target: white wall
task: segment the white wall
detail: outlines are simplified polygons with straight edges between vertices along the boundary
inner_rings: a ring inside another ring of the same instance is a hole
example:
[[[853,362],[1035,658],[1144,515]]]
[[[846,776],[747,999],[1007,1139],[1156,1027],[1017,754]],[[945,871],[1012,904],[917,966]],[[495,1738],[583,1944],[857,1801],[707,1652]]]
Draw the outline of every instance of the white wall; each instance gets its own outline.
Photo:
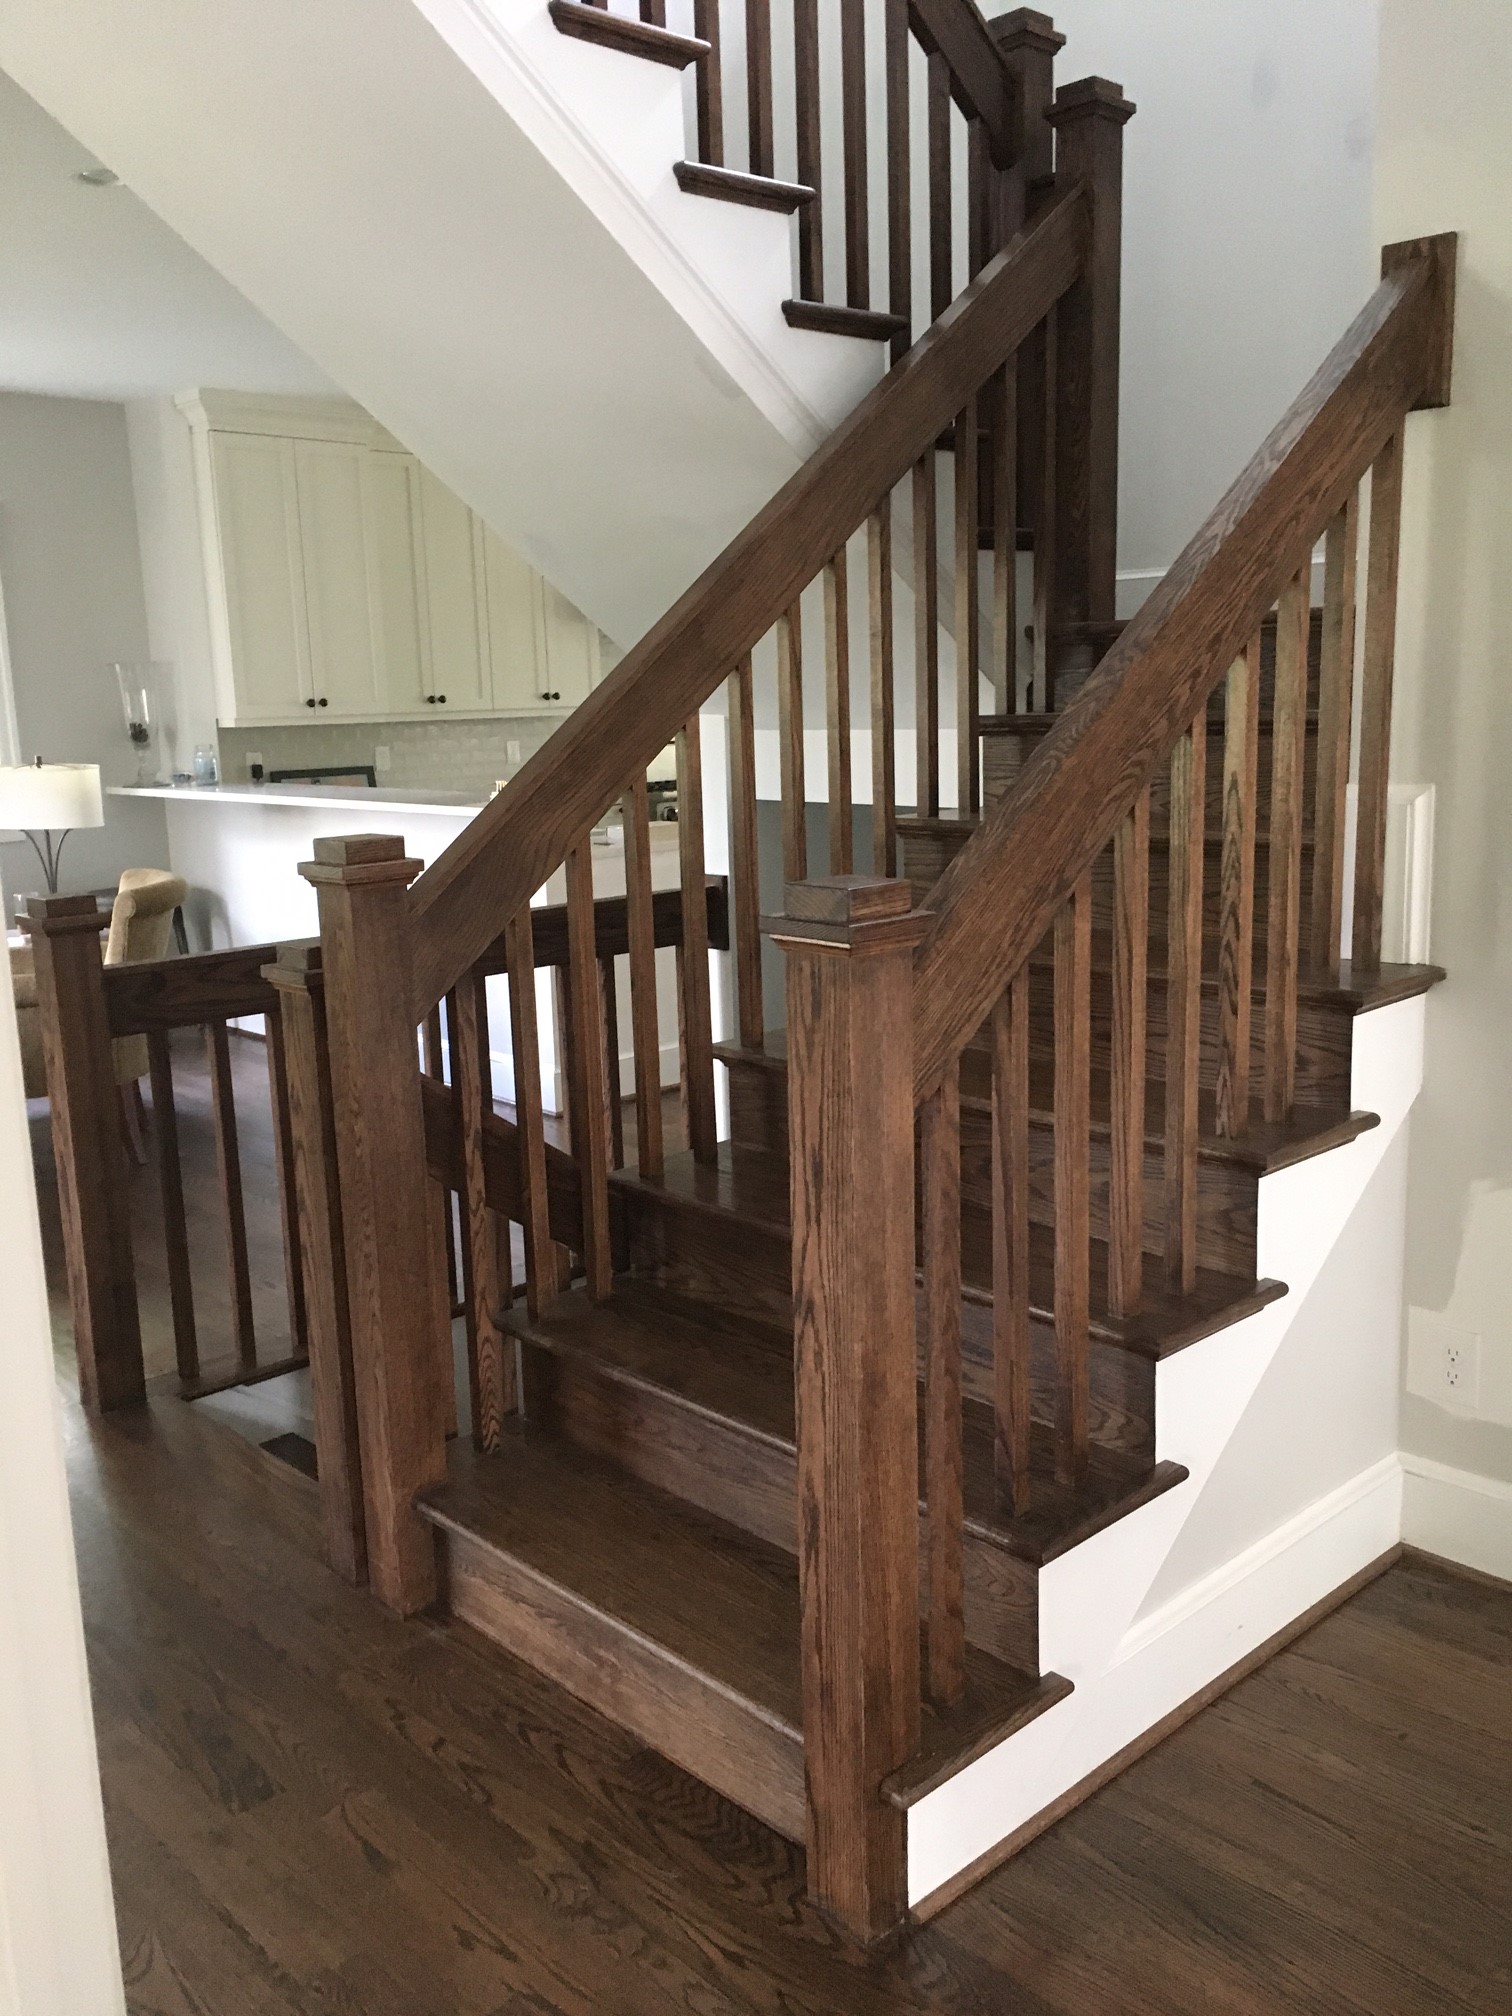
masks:
[[[151,658],[164,668],[171,702],[161,774],[190,769],[194,745],[217,740],[210,629],[190,427],[170,396],[130,400],[125,410]]]
[[[1512,882],[1512,595],[1507,566],[1512,480],[1512,130],[1505,83],[1512,71],[1512,13],[1503,0],[1383,0],[1375,233],[1386,240],[1457,228],[1460,248],[1452,406],[1409,427],[1392,769],[1437,785],[1433,952],[1450,977],[1429,999],[1426,1085],[1413,1128],[1408,1225],[1409,1389],[1403,1415],[1410,1535],[1512,1578],[1512,1217]],[[1480,1392],[1456,1406],[1428,1397],[1445,1328],[1469,1349],[1480,1340]],[[1433,1534],[1413,1533],[1413,1508],[1431,1495],[1443,1502]],[[1433,1493],[1414,1489],[1413,1465],[1429,1466]]]
[[[1378,0],[1064,0],[1052,13],[1068,40],[1056,67],[1061,82],[1096,73],[1119,81],[1139,109],[1125,131],[1126,193],[1120,562],[1125,606],[1132,606],[1174,558],[1331,347],[1369,292],[1378,264],[1371,219],[1371,156]]]
[[[124,410],[117,404],[0,392],[0,564],[22,757],[100,763],[105,782],[133,781],[135,768],[109,663],[146,658],[148,642]],[[65,890],[108,886],[126,866],[166,865],[166,836],[161,807],[107,799],[105,827],[75,834],[66,845],[62,879]],[[24,840],[0,846],[0,870],[13,892],[42,889],[41,868]]]
[[[5,1400],[5,1448],[0,1464],[0,2016],[106,2016],[124,2009],[63,1462],[43,1266],[12,1000],[9,990],[0,990],[0,1278],[4,1279],[6,1315],[0,1350]]]

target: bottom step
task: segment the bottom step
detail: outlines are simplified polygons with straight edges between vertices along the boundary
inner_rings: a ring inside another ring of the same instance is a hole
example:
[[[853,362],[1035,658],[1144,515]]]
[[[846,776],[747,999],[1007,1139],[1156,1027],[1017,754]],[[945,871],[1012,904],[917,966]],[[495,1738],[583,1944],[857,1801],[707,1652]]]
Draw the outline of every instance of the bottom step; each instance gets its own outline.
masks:
[[[797,1567],[793,1558],[529,1426],[519,1426],[491,1458],[457,1442],[449,1451],[447,1481],[421,1496],[417,1509],[441,1531],[445,1600],[452,1613],[780,1832],[801,1844],[806,1832]],[[1070,1683],[1054,1675],[1039,1680],[974,1649],[968,1652],[967,1697],[946,1715],[925,1714],[921,1753],[888,1782],[887,1797],[906,1806],[1070,1692]]]

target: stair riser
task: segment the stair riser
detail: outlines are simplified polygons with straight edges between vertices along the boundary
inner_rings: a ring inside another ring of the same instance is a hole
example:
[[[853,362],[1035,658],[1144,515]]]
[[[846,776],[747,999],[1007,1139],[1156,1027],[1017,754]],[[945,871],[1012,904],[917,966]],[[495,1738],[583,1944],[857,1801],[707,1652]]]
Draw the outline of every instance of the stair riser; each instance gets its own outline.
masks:
[[[803,1842],[806,1823],[802,1741],[798,1733],[773,1725],[751,1707],[555,1585],[540,1581],[500,1554],[461,1535],[443,1530],[439,1536],[448,1611],[793,1841]]]
[[[738,1424],[691,1411],[674,1395],[619,1379],[595,1364],[527,1345],[522,1352],[527,1416],[641,1480],[672,1493],[786,1551],[796,1552],[796,1455],[794,1449],[754,1435]],[[1013,1665],[1037,1673],[1037,1569],[968,1532],[964,1551],[966,1628],[969,1641]]]
[[[985,805],[992,805],[1010,790],[1044,737],[991,735],[983,737],[982,793]],[[1210,735],[1208,741],[1205,788],[1207,828],[1215,833],[1221,829],[1223,798],[1223,743],[1221,735]],[[1263,727],[1259,742],[1257,766],[1257,807],[1263,818],[1270,801],[1274,740],[1268,728]],[[1165,833],[1169,823],[1170,784],[1168,767],[1163,766],[1151,782],[1152,832]],[[1310,725],[1307,734],[1307,755],[1304,773],[1304,832],[1310,832],[1315,798],[1315,772],[1316,728]]]

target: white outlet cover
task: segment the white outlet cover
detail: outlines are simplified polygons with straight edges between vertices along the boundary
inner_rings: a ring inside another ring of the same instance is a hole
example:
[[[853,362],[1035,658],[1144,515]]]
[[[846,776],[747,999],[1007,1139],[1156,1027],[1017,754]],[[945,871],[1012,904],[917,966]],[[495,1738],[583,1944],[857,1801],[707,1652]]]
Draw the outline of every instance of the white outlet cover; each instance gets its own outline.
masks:
[[[522,745],[520,741],[515,739],[508,739],[506,743],[506,761],[516,765],[522,761]]]
[[[1474,1415],[1479,1411],[1482,1336],[1448,1320],[1441,1312],[1410,1306],[1407,1315],[1407,1392],[1457,1414]]]

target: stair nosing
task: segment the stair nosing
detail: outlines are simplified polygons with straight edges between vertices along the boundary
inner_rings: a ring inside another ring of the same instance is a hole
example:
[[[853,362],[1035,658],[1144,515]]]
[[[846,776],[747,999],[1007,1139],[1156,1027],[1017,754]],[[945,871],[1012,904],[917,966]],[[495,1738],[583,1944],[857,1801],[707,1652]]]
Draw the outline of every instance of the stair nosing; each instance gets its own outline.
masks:
[[[811,186],[685,159],[674,164],[674,174],[680,188],[686,193],[791,215],[813,201],[817,193]]]
[[[548,13],[560,33],[679,70],[708,56],[711,45],[700,38],[688,37],[576,0],[549,0]]]

